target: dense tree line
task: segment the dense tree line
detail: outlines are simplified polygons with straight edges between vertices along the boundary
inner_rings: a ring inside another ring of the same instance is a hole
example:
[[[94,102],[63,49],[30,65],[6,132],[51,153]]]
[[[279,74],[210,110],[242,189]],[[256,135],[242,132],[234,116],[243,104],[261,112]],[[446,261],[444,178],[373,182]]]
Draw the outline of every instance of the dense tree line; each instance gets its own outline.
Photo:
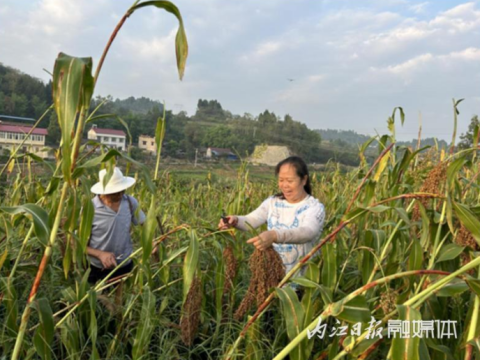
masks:
[[[12,68],[5,66],[0,63],[0,114],[5,115],[27,117],[37,119],[41,116],[52,102],[52,87],[51,82],[45,84],[38,79]],[[48,123],[48,118],[40,124],[45,128]]]
[[[331,141],[340,140],[348,144],[354,144],[352,145],[362,144],[370,139],[370,136],[359,134],[352,130],[348,130],[326,129],[315,130],[320,134],[323,140]]]
[[[358,148],[358,146],[368,141],[371,137],[367,135],[359,134],[352,130],[346,130],[328,129],[324,130],[322,129],[320,130],[316,130],[321,136],[323,140],[328,142],[333,145],[345,148],[346,147],[351,147]],[[430,138],[421,139],[421,146],[434,146],[438,143],[439,148],[444,148],[448,147],[448,143],[444,140],[441,140],[430,137]],[[405,146],[409,147],[416,148],[418,140],[413,138],[411,141],[397,141],[397,146]]]

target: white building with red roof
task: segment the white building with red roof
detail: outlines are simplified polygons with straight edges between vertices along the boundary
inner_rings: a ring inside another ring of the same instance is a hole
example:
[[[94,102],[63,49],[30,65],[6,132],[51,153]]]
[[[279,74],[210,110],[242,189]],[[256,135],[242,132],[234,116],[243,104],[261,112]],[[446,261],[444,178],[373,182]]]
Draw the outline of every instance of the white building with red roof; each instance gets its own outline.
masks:
[[[126,135],[124,131],[120,130],[113,129],[99,128],[94,124],[88,132],[88,140],[95,140],[102,144],[103,144],[111,148],[117,149],[121,151],[126,151]]]
[[[48,133],[47,129],[39,128],[34,129],[28,137],[28,133],[32,130],[32,126],[4,123],[0,121],[0,151],[13,149],[15,147],[21,146],[21,151],[26,152],[30,152],[44,158],[48,157],[48,149],[45,148],[45,138]]]

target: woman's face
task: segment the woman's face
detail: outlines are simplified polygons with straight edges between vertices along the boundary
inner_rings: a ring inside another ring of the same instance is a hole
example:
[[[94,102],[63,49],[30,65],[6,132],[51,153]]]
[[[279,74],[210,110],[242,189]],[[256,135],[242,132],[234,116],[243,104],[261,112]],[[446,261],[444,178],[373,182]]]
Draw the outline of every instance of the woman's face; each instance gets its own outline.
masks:
[[[289,164],[281,165],[278,176],[278,182],[279,188],[283,194],[286,200],[293,203],[301,201],[305,196],[306,193],[304,189],[305,183],[306,185],[307,177],[303,178],[303,179],[298,176],[294,167]]]

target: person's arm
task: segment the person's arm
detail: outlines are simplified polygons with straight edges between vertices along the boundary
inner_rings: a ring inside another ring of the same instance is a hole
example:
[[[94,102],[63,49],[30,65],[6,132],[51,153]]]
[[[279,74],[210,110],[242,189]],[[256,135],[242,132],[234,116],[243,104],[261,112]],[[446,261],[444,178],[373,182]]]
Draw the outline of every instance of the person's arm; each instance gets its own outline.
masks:
[[[324,207],[320,202],[305,211],[304,220],[300,227],[292,229],[273,229],[276,233],[276,243],[280,243],[303,244],[319,237],[323,229],[325,218],[325,211]]]
[[[302,244],[316,239],[322,233],[325,216],[325,211],[323,205],[319,203],[311,208],[306,210],[303,225],[294,229],[275,229],[263,232],[258,236],[250,239],[246,242],[253,245],[259,250],[263,251],[270,247],[274,243],[281,243]]]
[[[96,258],[100,260],[104,268],[107,269],[113,268],[117,266],[116,258],[114,253],[104,251],[87,246],[87,254]]]
[[[248,227],[247,222],[254,228],[256,228],[263,224],[267,221],[268,211],[268,205],[271,198],[267,198],[257,209],[245,216],[229,215],[227,217],[227,223],[221,218],[218,225],[218,229],[225,230],[233,227],[243,231],[247,231],[251,229]]]
[[[255,210],[247,215],[243,216],[237,216],[237,221],[235,225],[235,229],[236,228],[243,231],[247,231],[251,230],[247,223],[255,229],[262,225],[262,224],[266,223],[268,216],[268,209],[271,198],[268,198]]]

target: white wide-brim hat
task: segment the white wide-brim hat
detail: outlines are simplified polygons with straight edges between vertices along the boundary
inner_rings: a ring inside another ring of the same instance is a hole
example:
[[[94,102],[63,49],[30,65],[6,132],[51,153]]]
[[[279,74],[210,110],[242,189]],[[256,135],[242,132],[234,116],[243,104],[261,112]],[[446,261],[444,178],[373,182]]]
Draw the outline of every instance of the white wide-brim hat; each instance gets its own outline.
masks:
[[[123,174],[119,168],[115,167],[113,174],[108,183],[103,187],[103,180],[107,172],[105,168],[99,172],[99,182],[92,186],[91,192],[98,195],[105,195],[117,193],[122,191],[132,186],[136,182],[135,178],[123,176]]]

